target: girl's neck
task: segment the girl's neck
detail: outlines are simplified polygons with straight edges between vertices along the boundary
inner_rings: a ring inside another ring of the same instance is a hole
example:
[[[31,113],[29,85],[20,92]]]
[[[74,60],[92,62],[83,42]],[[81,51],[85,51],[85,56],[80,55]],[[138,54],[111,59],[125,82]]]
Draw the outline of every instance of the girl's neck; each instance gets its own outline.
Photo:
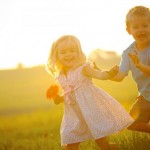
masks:
[[[73,69],[71,68],[64,67],[62,71],[66,76],[69,71],[69,70]]]

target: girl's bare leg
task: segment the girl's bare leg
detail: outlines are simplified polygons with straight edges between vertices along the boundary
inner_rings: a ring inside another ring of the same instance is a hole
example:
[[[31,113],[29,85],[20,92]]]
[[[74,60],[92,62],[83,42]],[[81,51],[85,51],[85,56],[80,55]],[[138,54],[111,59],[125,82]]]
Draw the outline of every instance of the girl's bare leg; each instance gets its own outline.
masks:
[[[66,150],[78,150],[80,143],[72,143],[74,144],[69,144],[66,146]]]

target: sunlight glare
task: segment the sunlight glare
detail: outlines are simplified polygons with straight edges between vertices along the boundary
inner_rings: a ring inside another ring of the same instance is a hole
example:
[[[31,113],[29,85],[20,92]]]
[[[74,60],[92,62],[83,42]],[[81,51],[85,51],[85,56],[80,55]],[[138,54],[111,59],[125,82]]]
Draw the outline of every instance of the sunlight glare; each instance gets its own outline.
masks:
[[[128,10],[132,7],[136,5],[142,5],[149,6],[149,0],[138,1],[136,0],[131,1],[129,0],[123,1],[117,0],[107,1],[89,0],[85,1],[73,0],[72,1],[68,0],[60,1],[62,0],[51,1],[19,0],[21,1],[16,0],[12,1],[7,0],[0,2],[0,17],[1,21],[0,28],[0,42],[1,40],[0,48],[1,52],[0,59],[0,69],[4,68],[15,67],[18,63],[22,63],[26,66],[41,64],[45,64],[47,60],[49,52],[52,42],[64,34],[73,34],[80,40],[83,51],[85,52],[87,56],[91,53],[90,52],[96,49],[101,49],[107,51],[114,51],[119,54],[121,54],[133,40],[127,33],[125,29],[125,16]]]

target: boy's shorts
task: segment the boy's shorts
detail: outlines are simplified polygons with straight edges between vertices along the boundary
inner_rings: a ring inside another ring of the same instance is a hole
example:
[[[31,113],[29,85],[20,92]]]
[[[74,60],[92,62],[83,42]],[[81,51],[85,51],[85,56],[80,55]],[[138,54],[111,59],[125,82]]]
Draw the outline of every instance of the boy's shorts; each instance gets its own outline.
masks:
[[[150,120],[150,101],[146,100],[145,100],[143,96],[139,96],[135,102],[132,106],[129,113],[130,113],[130,115],[134,118],[137,123],[137,121],[139,122],[143,122],[148,123]]]

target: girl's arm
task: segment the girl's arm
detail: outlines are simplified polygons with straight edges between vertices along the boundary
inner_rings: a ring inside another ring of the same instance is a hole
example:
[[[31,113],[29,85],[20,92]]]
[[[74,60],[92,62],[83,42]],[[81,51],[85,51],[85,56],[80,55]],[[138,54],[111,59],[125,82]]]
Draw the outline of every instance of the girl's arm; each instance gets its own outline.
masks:
[[[111,78],[117,74],[118,70],[118,66],[115,66],[108,71],[102,70],[96,69],[98,68],[94,69],[96,68],[89,65],[85,65],[87,66],[83,67],[83,71],[82,69],[83,74],[89,77],[97,79],[106,80]]]

